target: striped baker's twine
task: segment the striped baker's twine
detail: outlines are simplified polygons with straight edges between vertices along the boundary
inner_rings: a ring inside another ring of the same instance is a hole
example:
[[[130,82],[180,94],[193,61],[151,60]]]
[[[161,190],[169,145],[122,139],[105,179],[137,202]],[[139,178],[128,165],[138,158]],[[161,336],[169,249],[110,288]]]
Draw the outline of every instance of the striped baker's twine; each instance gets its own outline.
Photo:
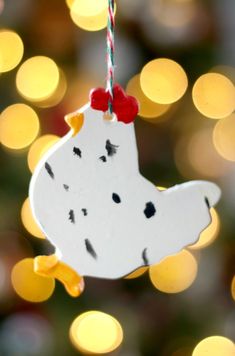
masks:
[[[109,113],[112,114],[113,110],[113,106],[112,104],[113,100],[113,96],[114,74],[114,66],[115,68],[114,61],[114,31],[115,23],[114,10],[114,6],[115,0],[108,0],[108,14],[107,35],[107,82],[106,89],[109,93],[110,94],[109,107]]]

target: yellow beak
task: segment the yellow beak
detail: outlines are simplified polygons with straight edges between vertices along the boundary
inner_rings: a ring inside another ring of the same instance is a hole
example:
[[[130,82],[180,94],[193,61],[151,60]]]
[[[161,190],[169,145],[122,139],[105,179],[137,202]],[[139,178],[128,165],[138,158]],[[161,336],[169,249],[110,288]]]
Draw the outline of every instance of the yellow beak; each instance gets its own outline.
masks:
[[[84,115],[83,113],[75,112],[70,114],[69,114],[65,116],[65,120],[66,122],[70,127],[73,131],[73,136],[76,136],[81,129],[83,125],[84,121]]]

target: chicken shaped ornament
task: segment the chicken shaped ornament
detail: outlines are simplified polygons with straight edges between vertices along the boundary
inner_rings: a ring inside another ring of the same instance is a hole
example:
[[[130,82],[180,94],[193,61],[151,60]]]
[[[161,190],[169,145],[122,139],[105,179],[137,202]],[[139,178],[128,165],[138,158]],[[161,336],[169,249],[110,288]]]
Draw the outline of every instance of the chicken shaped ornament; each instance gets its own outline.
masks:
[[[210,208],[216,204],[220,197],[220,190],[214,183],[203,181],[193,181],[172,187],[164,191],[160,191],[139,172],[137,148],[133,121],[138,111],[138,105],[135,99],[126,95],[120,86],[115,85],[114,92],[113,109],[114,113],[110,121],[107,116],[109,96],[104,89],[95,89],[91,94],[90,103],[75,113],[67,116],[67,121],[71,127],[70,132],[57,143],[43,158],[38,165],[32,178],[30,186],[30,199],[33,213],[39,225],[56,250],[55,256],[38,256],[35,260],[35,266],[38,273],[57,276],[65,285],[71,295],[78,295],[83,288],[83,276],[113,279],[124,277],[140,267],[158,263],[167,256],[175,254],[188,245],[194,244],[198,239],[201,232],[211,223]],[[66,266],[70,267],[66,275]]]

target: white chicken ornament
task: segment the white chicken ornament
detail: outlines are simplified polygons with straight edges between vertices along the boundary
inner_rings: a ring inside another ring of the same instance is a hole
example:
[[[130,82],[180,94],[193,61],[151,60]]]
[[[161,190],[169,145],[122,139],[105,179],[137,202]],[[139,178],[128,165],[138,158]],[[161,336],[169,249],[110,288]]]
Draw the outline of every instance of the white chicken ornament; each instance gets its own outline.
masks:
[[[65,285],[70,294],[76,296],[83,290],[83,276],[113,279],[124,277],[140,267],[156,264],[166,257],[174,254],[197,241],[201,233],[211,222],[210,208],[216,204],[220,197],[220,189],[213,183],[205,181],[193,181],[175,186],[164,191],[160,191],[139,172],[137,148],[133,120],[133,116],[137,114],[138,107],[134,98],[127,96],[117,84],[114,89],[113,119],[109,121],[104,113],[108,108],[108,94],[102,89],[94,90],[91,95],[91,102],[75,113],[67,115],[67,121],[71,127],[70,132],[59,141],[40,161],[33,175],[30,186],[30,200],[34,217],[44,233],[57,250],[54,256],[38,256],[35,260],[36,271],[41,274],[57,276]]]

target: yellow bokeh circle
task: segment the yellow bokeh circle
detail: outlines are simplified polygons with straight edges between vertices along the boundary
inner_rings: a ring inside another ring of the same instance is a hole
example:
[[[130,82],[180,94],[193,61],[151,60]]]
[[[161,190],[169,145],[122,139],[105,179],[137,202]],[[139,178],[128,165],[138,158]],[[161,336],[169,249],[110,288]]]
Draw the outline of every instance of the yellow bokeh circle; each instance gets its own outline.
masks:
[[[172,60],[165,58],[160,58],[151,61],[144,66],[141,72],[140,79],[140,83],[142,90],[147,97],[153,101],[160,104],[170,104],[179,100],[185,93],[187,89],[188,85],[188,80],[185,72],[181,66],[176,62]]]
[[[205,116],[214,119],[220,119],[228,116],[234,111],[235,107],[235,89],[233,84],[228,78],[221,74],[217,73],[207,73],[198,78],[193,87],[192,95],[194,104],[199,111]]]
[[[96,16],[92,17],[83,17],[78,15],[71,10],[70,14],[71,18],[76,25],[82,29],[88,31],[98,31],[104,29],[107,25],[107,12],[106,10],[104,11],[100,14]]]
[[[179,149],[176,149],[176,158],[180,164],[180,160],[185,161],[186,166],[188,166],[189,171],[193,172],[201,176],[215,177],[222,176],[230,170],[230,166],[218,153],[215,148],[213,141],[213,128],[209,127],[197,131],[189,138],[181,139],[180,145],[178,145]]]
[[[122,328],[119,322],[113,317],[105,313],[98,311],[89,311],[78,316],[73,322],[70,328],[70,339],[73,344],[79,351],[87,353],[102,354],[111,352],[118,348],[122,342],[123,338],[123,333]]]
[[[127,94],[130,95],[134,96],[138,101],[140,105],[140,109],[138,115],[144,118],[150,119],[153,118],[159,117],[166,113],[169,109],[171,105],[162,105],[155,102],[154,102],[147,97],[143,92],[140,85],[140,74],[136,75],[128,82],[126,90]]]
[[[38,117],[36,113],[32,108],[27,105],[19,103],[20,104],[14,104],[8,107],[3,111],[1,115],[0,126],[0,140],[3,145],[11,149],[21,149],[26,147],[30,145],[34,140],[37,136],[39,132],[40,126]]]
[[[234,343],[230,340],[224,337],[220,336],[213,336],[205,339],[200,342],[196,347],[193,352],[192,356],[234,356],[235,354],[235,347]]]
[[[32,101],[36,101],[45,100],[51,96],[55,91],[59,85],[60,75],[59,69],[55,62],[51,59],[47,57],[43,56],[35,56],[25,61],[20,67],[17,73],[16,80],[16,85],[19,92],[22,96],[28,100]]]
[[[149,269],[149,273],[150,279],[153,285],[159,290],[166,293],[178,293],[183,291],[190,287],[196,278],[198,269],[197,262],[194,256],[190,252],[183,250],[175,255],[167,257],[163,261],[158,264],[152,265]]]
[[[28,158],[27,158],[30,171],[33,173],[38,163],[43,156],[53,145],[59,141],[60,137],[55,135],[53,135],[47,134],[49,135],[44,135],[40,137],[36,140],[34,142],[31,146],[28,153]]]
[[[59,70],[60,73],[60,77],[58,85],[54,92],[47,98],[42,100],[34,101],[34,105],[39,106],[37,107],[44,108],[53,107],[59,104],[63,99],[67,90],[67,81],[65,75],[62,70]]]
[[[213,142],[215,147],[217,151],[220,155],[221,156],[227,160],[231,161],[235,161],[235,114],[233,114],[217,122],[214,128],[213,135]]]
[[[210,209],[211,217],[211,222],[209,226],[200,234],[200,237],[198,241],[193,245],[188,247],[191,248],[189,249],[195,250],[204,248],[212,244],[215,240],[217,238],[220,227],[220,222],[219,217],[215,209],[213,208]]]
[[[66,0],[66,3],[69,8],[71,8],[71,7],[73,4],[75,0]]]
[[[98,0],[100,1],[94,0],[74,0],[71,6],[71,10],[78,15],[84,17],[91,17],[99,15],[103,11],[108,9],[108,1],[106,0]]]
[[[55,286],[55,282],[53,278],[45,277],[40,276],[34,272],[34,258],[27,258],[20,261],[13,267],[11,275],[11,281],[14,289],[17,294],[23,299],[30,302],[41,302],[45,301],[50,298],[54,290]]]
[[[130,274],[125,277],[125,279],[134,279],[139,277],[146,273],[148,271],[148,267],[140,267],[140,268],[136,270]]]
[[[23,56],[24,50],[24,46],[22,41],[19,35],[16,33],[12,31],[6,30],[1,30],[0,33],[0,72],[5,72],[9,71],[13,69],[18,65],[21,60]]]
[[[76,9],[75,2],[74,2],[70,9],[70,15],[73,22],[79,27],[84,30],[89,31],[98,31],[103,29],[107,26],[108,18],[108,14],[107,3],[106,1],[106,5],[100,12],[95,15],[87,15],[85,16],[80,14]],[[115,13],[116,11],[116,3],[115,5]],[[96,2],[97,4],[100,2]]]
[[[44,239],[45,237],[45,236],[41,230],[36,222],[31,209],[29,198],[27,198],[24,202],[21,209],[21,219],[23,224],[25,228],[29,233],[35,237]]]
[[[232,281],[231,288],[232,297],[234,300],[235,302],[235,275]]]

